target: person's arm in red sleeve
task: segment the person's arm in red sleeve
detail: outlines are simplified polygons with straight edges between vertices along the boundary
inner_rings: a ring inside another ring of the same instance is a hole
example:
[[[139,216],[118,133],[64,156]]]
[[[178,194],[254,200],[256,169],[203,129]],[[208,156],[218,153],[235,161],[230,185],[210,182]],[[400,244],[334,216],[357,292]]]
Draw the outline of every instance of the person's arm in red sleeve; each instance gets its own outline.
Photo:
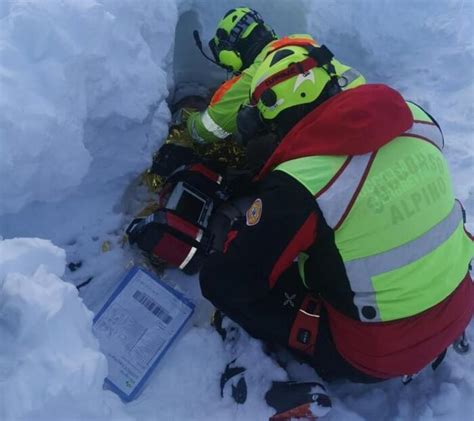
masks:
[[[244,220],[232,228],[235,232],[228,239],[225,253],[216,252],[208,257],[200,273],[200,282],[203,295],[219,308],[222,302],[232,305],[247,303],[257,300],[265,295],[275,284],[280,276],[292,263],[301,251],[306,250],[315,240],[317,228],[317,217],[315,199],[302,185],[290,176],[282,172],[273,171],[258,185],[253,204],[249,209]]]

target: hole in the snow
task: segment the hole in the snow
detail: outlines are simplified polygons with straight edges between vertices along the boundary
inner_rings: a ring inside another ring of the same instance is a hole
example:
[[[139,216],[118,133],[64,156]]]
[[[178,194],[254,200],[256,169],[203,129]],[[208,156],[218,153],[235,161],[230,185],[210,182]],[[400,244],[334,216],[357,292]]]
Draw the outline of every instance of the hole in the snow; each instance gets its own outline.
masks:
[[[192,95],[197,95],[208,96],[208,88],[213,88],[221,83],[226,77],[226,72],[220,67],[208,61],[200,52],[195,43],[193,35],[193,30],[198,30],[202,43],[202,47],[206,54],[212,58],[212,54],[208,47],[209,38],[215,33],[215,28],[204,33],[197,13],[192,10],[181,15],[176,27],[174,52],[173,57],[173,74],[175,83],[172,101],[174,103],[178,101],[185,96]]]

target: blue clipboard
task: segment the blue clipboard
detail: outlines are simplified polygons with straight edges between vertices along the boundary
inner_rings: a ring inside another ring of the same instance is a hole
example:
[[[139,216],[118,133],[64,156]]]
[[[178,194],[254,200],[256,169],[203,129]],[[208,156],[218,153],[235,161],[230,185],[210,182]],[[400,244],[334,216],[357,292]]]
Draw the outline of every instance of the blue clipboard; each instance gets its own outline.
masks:
[[[123,400],[127,402],[134,400],[142,390],[144,385],[183,328],[193,313],[195,306],[188,298],[160,280],[157,276],[139,267],[135,266],[127,272],[110,297],[93,319],[93,329],[100,342],[102,352],[106,355],[109,365],[109,374],[105,380],[104,386],[115,392]],[[161,344],[153,354],[153,345],[156,341]],[[167,304],[168,308],[163,303]]]

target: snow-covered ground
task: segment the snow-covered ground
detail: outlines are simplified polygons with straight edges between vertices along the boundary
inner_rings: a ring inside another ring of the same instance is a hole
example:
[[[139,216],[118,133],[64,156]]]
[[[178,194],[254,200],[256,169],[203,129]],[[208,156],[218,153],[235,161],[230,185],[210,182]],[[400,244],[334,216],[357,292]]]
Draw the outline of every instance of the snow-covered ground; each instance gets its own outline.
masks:
[[[187,85],[203,90],[225,78],[225,72],[207,62],[193,45],[192,30],[198,28],[204,41],[210,38],[220,17],[231,7],[243,5],[241,1],[193,0],[0,0],[0,420],[150,420],[266,420],[272,412],[262,398],[270,382],[289,376],[262,351],[260,343],[244,336],[238,348],[239,361],[248,367],[249,398],[244,405],[236,405],[229,396],[220,397],[218,381],[229,358],[220,338],[208,325],[209,305],[201,298],[197,280],[169,270],[165,280],[186,293],[197,305],[195,316],[155,372],[140,398],[125,405],[112,392],[101,390],[108,366],[91,331],[92,313],[98,310],[132,262],[129,250],[120,246],[123,229],[130,217],[131,207],[122,200],[128,185],[151,162],[151,153],[164,141],[170,116],[167,104]],[[474,220],[473,146],[474,112],[474,2],[470,0],[259,0],[248,1],[279,34],[309,32],[332,49],[338,58],[362,71],[370,82],[386,82],[429,110],[444,128],[448,156],[458,196],[463,200],[469,219]],[[407,387],[397,380],[370,386],[341,383],[328,386],[335,405],[327,420],[413,420],[468,420],[474,413],[474,352],[463,357],[451,351],[436,373],[426,370]],[[312,369],[293,363],[288,370],[294,379],[315,379]],[[93,277],[79,295],[71,283],[78,284]],[[82,266],[73,272],[65,265],[82,261]],[[472,324],[468,332],[474,339]]]

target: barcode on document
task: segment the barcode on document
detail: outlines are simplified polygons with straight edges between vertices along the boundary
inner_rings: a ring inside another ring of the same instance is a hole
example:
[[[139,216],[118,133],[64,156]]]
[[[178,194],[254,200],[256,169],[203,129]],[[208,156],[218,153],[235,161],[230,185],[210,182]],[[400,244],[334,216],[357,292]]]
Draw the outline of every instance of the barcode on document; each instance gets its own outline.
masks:
[[[166,324],[169,324],[172,320],[172,318],[165,309],[164,309],[149,296],[141,291],[137,290],[133,295],[133,299],[134,298],[152,313]]]

